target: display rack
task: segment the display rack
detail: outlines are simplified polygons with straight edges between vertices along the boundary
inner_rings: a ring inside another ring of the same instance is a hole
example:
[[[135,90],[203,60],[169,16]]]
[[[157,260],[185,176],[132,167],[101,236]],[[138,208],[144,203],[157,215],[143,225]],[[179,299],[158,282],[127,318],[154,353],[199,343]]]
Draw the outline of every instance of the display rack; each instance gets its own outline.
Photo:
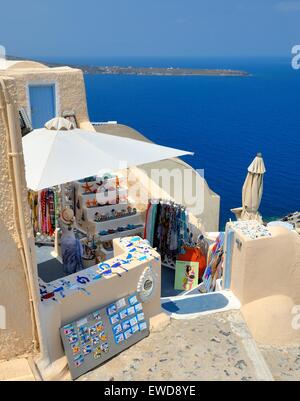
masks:
[[[87,186],[85,181],[78,181],[74,183],[75,193],[75,205],[76,221],[79,228],[90,235],[94,235],[98,242],[100,241],[100,245],[99,249],[108,259],[113,256],[113,252],[105,249],[101,246],[102,243],[126,236],[143,235],[144,229],[144,222],[141,213],[135,209],[133,204],[128,198],[128,191],[123,178],[118,176],[117,178],[118,184],[114,189],[115,176],[110,180],[106,181],[106,186],[115,190],[106,191],[106,198],[100,194],[99,198],[99,188],[101,190],[101,186],[97,180],[89,180]],[[106,204],[99,204],[104,203],[105,199],[109,199]],[[101,221],[94,221],[97,213],[97,219]]]

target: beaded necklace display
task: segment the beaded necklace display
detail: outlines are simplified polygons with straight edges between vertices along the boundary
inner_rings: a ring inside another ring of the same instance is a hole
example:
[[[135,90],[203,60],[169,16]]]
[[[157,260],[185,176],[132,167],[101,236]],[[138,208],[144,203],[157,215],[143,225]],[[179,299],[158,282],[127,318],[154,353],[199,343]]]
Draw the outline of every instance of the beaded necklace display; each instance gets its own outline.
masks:
[[[56,187],[37,192],[29,191],[28,196],[29,204],[31,211],[31,220],[35,236],[38,233],[52,237],[54,234],[55,230],[58,226],[58,219],[60,212],[60,204],[59,189]]]

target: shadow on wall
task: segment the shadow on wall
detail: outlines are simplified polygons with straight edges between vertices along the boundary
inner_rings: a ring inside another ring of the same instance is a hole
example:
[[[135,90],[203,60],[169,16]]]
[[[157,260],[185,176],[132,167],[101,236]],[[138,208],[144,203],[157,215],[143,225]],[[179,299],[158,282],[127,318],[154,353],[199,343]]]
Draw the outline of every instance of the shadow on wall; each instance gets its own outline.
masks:
[[[5,308],[6,316],[6,330],[0,329],[0,359],[11,359],[29,353],[33,352],[33,341],[32,324],[28,289],[26,283],[26,279],[16,241],[11,231],[6,228],[7,223],[0,219],[0,245],[1,253],[0,276],[0,305]]]

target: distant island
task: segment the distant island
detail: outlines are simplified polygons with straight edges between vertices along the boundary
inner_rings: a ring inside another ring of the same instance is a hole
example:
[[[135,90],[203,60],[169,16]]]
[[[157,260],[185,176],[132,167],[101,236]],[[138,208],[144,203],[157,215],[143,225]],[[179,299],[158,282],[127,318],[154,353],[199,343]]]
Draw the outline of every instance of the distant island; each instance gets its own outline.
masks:
[[[248,72],[240,70],[224,69],[209,69],[168,67],[164,68],[160,67],[136,67],[130,66],[126,67],[116,66],[97,66],[74,64],[67,64],[71,67],[81,69],[84,74],[105,75],[129,75],[152,76],[234,76],[245,77],[250,75]],[[60,67],[66,64],[46,62],[31,59],[31,61],[35,61],[40,62],[50,67]],[[14,60],[19,60],[22,58],[11,56],[7,56],[7,59]]]
[[[249,73],[244,71],[227,69],[203,69],[181,68],[176,68],[170,67],[166,68],[150,67],[136,67],[128,66],[130,67],[110,66],[83,66],[77,65],[73,67],[79,68],[86,74],[113,75],[131,75],[154,76],[249,76]]]

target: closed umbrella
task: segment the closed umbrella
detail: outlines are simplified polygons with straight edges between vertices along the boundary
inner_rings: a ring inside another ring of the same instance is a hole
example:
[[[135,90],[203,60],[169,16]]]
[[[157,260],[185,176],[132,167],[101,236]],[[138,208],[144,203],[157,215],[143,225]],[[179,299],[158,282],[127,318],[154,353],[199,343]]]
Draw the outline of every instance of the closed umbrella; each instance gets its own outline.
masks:
[[[257,220],[262,221],[261,216],[258,211],[261,201],[263,193],[263,184],[264,174],[266,171],[261,152],[260,154],[259,152],[253,161],[248,168],[248,173],[245,182],[243,186],[242,195],[242,201],[243,209],[241,215],[241,220]]]
[[[45,128],[34,130],[22,139],[25,163],[27,184],[28,188],[36,191],[57,185],[95,175],[102,171],[115,171],[125,167],[134,166],[194,153],[122,137],[113,136],[101,133],[76,129],[60,119],[46,124]]]

